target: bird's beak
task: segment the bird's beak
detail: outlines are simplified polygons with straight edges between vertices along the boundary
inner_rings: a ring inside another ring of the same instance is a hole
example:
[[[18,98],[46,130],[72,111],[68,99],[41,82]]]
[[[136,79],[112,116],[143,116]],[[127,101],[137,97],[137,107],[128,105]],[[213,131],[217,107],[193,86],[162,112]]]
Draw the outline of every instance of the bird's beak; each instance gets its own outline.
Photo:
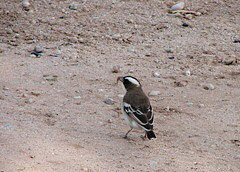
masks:
[[[118,82],[119,81],[123,82],[123,77],[118,77],[117,80],[117,84]]]

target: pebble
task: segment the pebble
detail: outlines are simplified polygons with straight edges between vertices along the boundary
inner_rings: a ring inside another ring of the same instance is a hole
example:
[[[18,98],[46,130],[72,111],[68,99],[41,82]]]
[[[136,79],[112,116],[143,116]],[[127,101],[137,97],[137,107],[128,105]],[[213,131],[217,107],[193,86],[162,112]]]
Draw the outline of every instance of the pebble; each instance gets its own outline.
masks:
[[[39,45],[37,45],[36,47],[35,45],[34,52],[39,53],[43,53],[44,49],[43,46]]]
[[[193,19],[193,15],[191,14],[187,14],[186,13],[185,18],[189,20]]]
[[[171,48],[167,48],[164,50],[168,53],[173,53],[173,49]]]
[[[0,100],[4,100],[4,98],[1,94],[0,96]]]
[[[44,50],[43,46],[39,45],[35,46],[35,47],[32,53],[30,54],[36,55],[34,56],[39,57],[43,55]]]
[[[234,65],[238,62],[237,61],[236,57],[232,56],[228,57],[223,60],[223,64],[228,65]]]
[[[89,172],[91,170],[89,169],[85,167],[84,166],[81,170],[84,172]]]
[[[36,58],[38,56],[35,54],[31,54],[30,57],[32,58]]]
[[[150,91],[148,95],[151,96],[158,96],[160,93],[160,91]]]
[[[175,81],[174,84],[176,87],[182,87],[187,86],[188,82],[186,81]]]
[[[8,89],[9,91],[9,88],[5,86],[3,86],[3,90],[7,91]]]
[[[182,24],[183,27],[189,27],[189,24],[184,22]]]
[[[158,72],[154,72],[151,74],[155,77],[160,77],[160,73]]]
[[[35,101],[31,98],[30,98],[26,100],[25,99],[25,103],[26,103],[30,104],[34,102]]]
[[[70,37],[69,39],[68,37],[68,41],[71,43],[76,43],[74,44],[78,43],[78,38],[74,37]]]
[[[86,44],[87,42],[85,39],[81,38],[80,39],[79,37],[78,42],[82,44]]]
[[[235,43],[240,43],[240,39],[236,39],[232,42]]]
[[[171,56],[167,58],[173,60],[175,57],[174,56]]]
[[[150,57],[151,55],[150,51],[149,53],[148,51],[145,55],[146,57]]]
[[[206,90],[214,90],[216,88],[212,85],[214,84],[207,84],[203,85],[203,88]]]
[[[108,98],[104,100],[104,104],[105,103],[109,105],[113,105],[114,104],[114,100],[112,98]]]
[[[194,104],[192,102],[188,102],[187,104],[188,106],[192,106]]]
[[[77,6],[75,4],[71,4],[70,6],[69,4],[69,9],[72,10],[77,10]]]
[[[36,91],[32,91],[31,94],[34,96],[38,96],[42,93]]]
[[[125,96],[122,94],[118,94],[119,99],[120,98],[123,98]]]
[[[134,71],[135,70],[131,69],[127,72],[132,73],[134,73]]]
[[[121,72],[121,69],[119,65],[115,65],[117,66],[113,66],[112,71],[112,73],[117,73]]]
[[[28,97],[27,96],[27,94],[23,93],[22,96],[24,98]]]
[[[59,76],[56,75],[43,75],[44,78],[48,81],[57,81],[57,77]]]
[[[172,12],[173,11],[180,10],[184,9],[185,5],[185,3],[184,2],[180,2],[176,4],[171,7]]]
[[[199,104],[198,107],[200,108],[204,107],[204,104]]]
[[[29,11],[30,9],[30,4],[29,0],[23,0],[22,2],[22,6],[24,10]]]
[[[110,119],[107,120],[108,123],[112,123],[112,120]]]
[[[74,99],[80,99],[82,97],[78,96],[74,96]]]
[[[170,107],[168,105],[165,109],[165,111],[170,112]]]
[[[184,74],[186,76],[191,76],[191,73],[189,69],[185,71]]]
[[[62,52],[61,51],[60,49],[57,49],[54,55],[56,57],[60,56]]]
[[[5,30],[7,34],[12,34],[13,32],[11,28],[6,28]]]

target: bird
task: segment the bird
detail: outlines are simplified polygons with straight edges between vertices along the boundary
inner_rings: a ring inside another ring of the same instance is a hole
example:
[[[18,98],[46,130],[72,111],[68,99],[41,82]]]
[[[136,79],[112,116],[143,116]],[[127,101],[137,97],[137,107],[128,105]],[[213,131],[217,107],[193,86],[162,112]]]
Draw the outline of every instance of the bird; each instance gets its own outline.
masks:
[[[146,137],[150,140],[151,140],[157,137],[156,136],[153,130],[153,126],[154,114],[149,99],[144,92],[142,88],[142,86],[138,79],[132,76],[126,76],[122,77],[122,76],[117,78],[117,84],[119,80],[120,81],[122,82],[125,88],[126,92],[123,98],[122,106],[122,110],[124,115],[125,120],[126,120],[130,127],[130,130],[128,130],[124,137],[126,140],[128,135],[133,129],[137,129],[144,130],[145,134],[142,138],[145,139]]]

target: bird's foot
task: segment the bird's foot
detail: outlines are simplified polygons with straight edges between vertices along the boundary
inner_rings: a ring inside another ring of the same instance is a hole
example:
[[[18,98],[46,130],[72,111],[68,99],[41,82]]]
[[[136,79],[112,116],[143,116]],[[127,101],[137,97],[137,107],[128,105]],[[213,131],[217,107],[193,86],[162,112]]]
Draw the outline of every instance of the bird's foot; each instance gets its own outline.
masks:
[[[143,137],[143,135],[139,136],[144,140],[146,140],[147,136],[146,138],[146,133]]]

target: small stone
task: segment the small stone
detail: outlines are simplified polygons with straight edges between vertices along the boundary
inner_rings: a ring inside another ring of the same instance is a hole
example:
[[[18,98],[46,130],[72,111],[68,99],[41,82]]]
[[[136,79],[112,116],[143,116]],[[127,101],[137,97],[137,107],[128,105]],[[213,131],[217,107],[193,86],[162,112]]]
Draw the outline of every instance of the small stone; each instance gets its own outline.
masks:
[[[87,172],[91,171],[87,168],[85,167],[81,169],[83,172]]]
[[[115,66],[113,66],[112,71],[112,73],[117,73],[121,72],[121,69],[119,65]]]
[[[228,57],[224,59],[223,59],[222,63],[223,61],[223,64],[228,65],[233,65],[237,64],[237,60],[235,56],[232,56]]]
[[[77,6],[75,4],[71,4],[70,6],[69,4],[69,9],[72,10],[77,10]]]
[[[34,52],[39,53],[43,53],[44,49],[43,46],[39,45],[37,45],[36,47],[35,45]]]
[[[103,89],[98,89],[99,92],[103,92],[105,90]]]
[[[200,12],[196,12],[195,15],[198,16],[202,15],[202,13]]]
[[[40,94],[40,92],[33,92],[32,90],[31,94],[34,96],[39,96]]]
[[[182,87],[187,86],[188,82],[189,81],[175,81],[174,84],[176,87]]]
[[[20,34],[15,34],[15,38],[18,39],[20,36]]]
[[[9,88],[5,86],[3,86],[3,90],[7,91],[8,89],[9,91]]]
[[[188,68],[184,73],[185,76],[190,76],[191,74],[190,70]]]
[[[37,45],[37,47],[36,45],[32,53],[30,54],[36,55],[34,56],[39,57],[43,55],[44,49],[41,45]],[[33,56],[32,55],[32,57],[33,57]]]
[[[87,42],[85,39],[81,38],[80,39],[79,37],[78,42],[82,44],[86,44]]]
[[[193,15],[191,14],[187,14],[186,13],[185,18],[189,20],[193,19]]]
[[[108,123],[112,123],[112,120],[110,119],[107,120]]]
[[[168,28],[165,24],[161,23],[160,25],[159,23],[156,27],[157,30],[160,30]]]
[[[123,98],[125,96],[123,94],[119,94],[118,96],[119,98]]]
[[[145,55],[146,57],[150,57],[151,55],[150,51],[149,53],[148,51]]]
[[[11,28],[5,28],[6,33],[8,34],[12,34],[13,32]]]
[[[31,98],[30,98],[26,100],[25,99],[25,103],[30,104],[34,102],[35,101]]]
[[[50,54],[50,56],[57,57],[59,57],[61,54],[62,53],[60,49],[57,49],[54,53]],[[57,66],[57,65],[56,64],[56,66]]]
[[[151,74],[155,77],[160,77],[160,73],[158,72],[154,72]]]
[[[29,0],[23,0],[22,2],[22,6],[24,10],[29,11],[30,9],[30,4]]]
[[[171,56],[167,58],[173,60],[175,57],[174,56]]]
[[[185,5],[185,3],[184,2],[180,2],[176,4],[171,7],[172,12],[173,11],[180,10],[184,9]]]
[[[1,94],[0,96],[0,100],[4,100],[4,98]]]
[[[235,43],[240,43],[240,39],[236,39],[232,42]]]
[[[71,43],[78,43],[78,38],[74,37],[70,37],[69,39],[68,37],[68,41]]]
[[[35,54],[31,54],[30,57],[32,58],[36,58],[38,56]]]
[[[216,88],[212,85],[214,84],[207,84],[203,85],[203,88],[206,90],[214,90]]]
[[[189,24],[184,22],[182,24],[183,27],[189,27]]]
[[[26,98],[27,96],[26,92],[25,94],[24,92],[22,95],[23,98]]]
[[[134,73],[134,71],[135,70],[131,69],[127,72],[132,73]]]
[[[113,35],[112,34],[112,39],[115,40],[119,40],[121,37],[122,36],[118,33]]]
[[[56,75],[43,75],[44,78],[48,81],[57,81],[58,76]]]
[[[150,91],[148,95],[151,96],[158,96],[160,93],[160,91]]]
[[[171,48],[167,48],[164,50],[168,53],[173,53],[173,49]]]
[[[114,100],[112,98],[108,98],[104,100],[104,104],[105,103],[109,105],[113,105],[114,104]]]
[[[204,107],[204,104],[199,104],[198,107],[200,108]]]
[[[74,99],[80,99],[82,97],[78,96],[74,96]]]
[[[170,107],[168,105],[165,109],[165,111],[170,112]]]

